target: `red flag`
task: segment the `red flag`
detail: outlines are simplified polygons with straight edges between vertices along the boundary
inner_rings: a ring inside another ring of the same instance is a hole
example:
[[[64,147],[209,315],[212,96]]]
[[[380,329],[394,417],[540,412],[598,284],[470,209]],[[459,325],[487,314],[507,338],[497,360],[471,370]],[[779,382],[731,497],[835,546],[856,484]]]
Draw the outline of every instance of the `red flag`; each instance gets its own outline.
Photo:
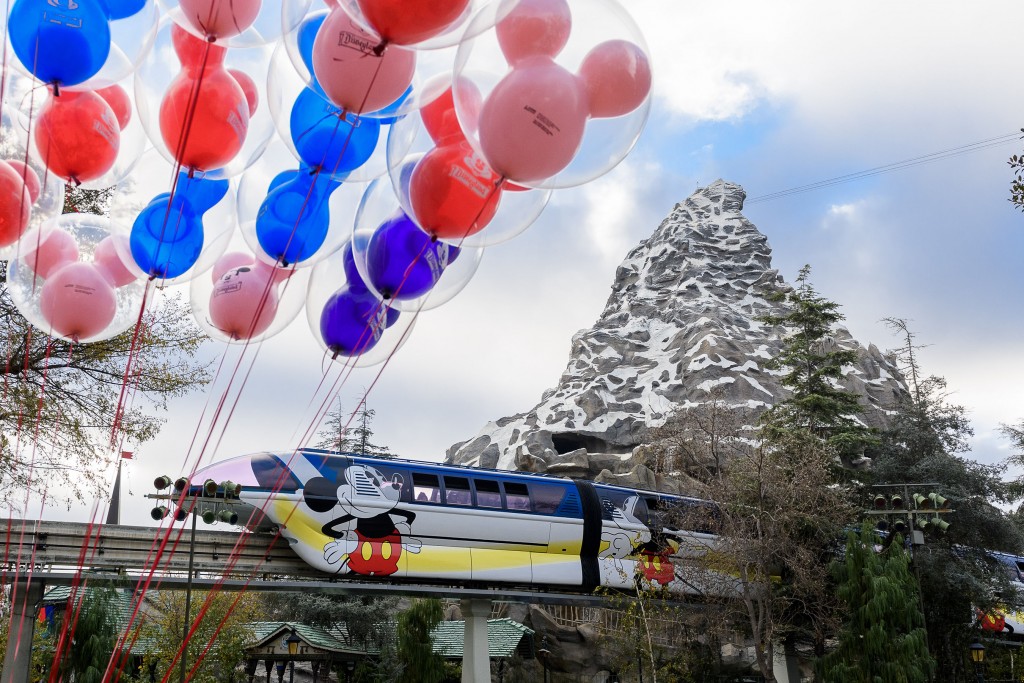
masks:
[[[129,451],[121,451],[121,458],[124,459],[133,459],[134,455],[133,452]]]

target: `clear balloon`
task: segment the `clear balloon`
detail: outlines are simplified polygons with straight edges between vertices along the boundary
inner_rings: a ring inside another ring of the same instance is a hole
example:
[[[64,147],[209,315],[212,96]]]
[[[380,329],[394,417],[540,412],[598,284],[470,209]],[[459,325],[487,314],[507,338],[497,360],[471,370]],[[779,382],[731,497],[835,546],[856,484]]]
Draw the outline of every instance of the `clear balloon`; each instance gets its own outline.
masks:
[[[514,183],[537,188],[557,188],[577,186],[601,176],[620,162],[634,146],[650,111],[650,62],[642,34],[626,10],[614,0],[503,0],[487,7],[471,20],[467,32],[473,36],[461,43],[455,64],[455,106],[468,140],[498,173]],[[459,93],[470,84],[484,97],[478,114]],[[476,23],[495,24],[495,32],[481,33],[473,28]]]
[[[128,276],[126,266],[108,244],[124,234],[124,228],[103,217],[90,214],[66,214],[49,220],[24,238],[22,254],[9,262],[8,290],[16,307],[28,321],[48,334],[77,342],[89,342],[110,338],[130,328],[136,322],[142,302],[144,283]]]
[[[383,119],[346,114],[328,100],[315,80],[308,86],[292,67],[285,49],[279,45],[271,62],[271,71],[268,80],[268,97],[272,115],[278,134],[296,160],[340,180],[363,181],[382,176],[387,171],[386,134],[388,128],[383,125]]]
[[[269,264],[287,263],[302,269],[312,266],[338,249],[349,237],[353,220],[364,189],[362,185],[339,181],[325,172],[318,173],[307,167],[296,168],[281,141],[275,140],[264,157],[243,176],[238,195],[238,218],[243,239],[260,259]]]
[[[250,253],[230,251],[220,257],[208,274],[191,280],[190,300],[196,320],[200,327],[213,338],[230,343],[245,343],[262,341],[280,332],[297,316],[302,307],[309,271],[299,271],[289,268],[277,268],[261,261]]]
[[[236,48],[251,48],[274,44],[285,34],[294,29],[302,15],[295,13],[282,15],[281,0],[158,0],[166,15],[177,24],[199,38],[212,41],[222,46]],[[303,0],[303,4],[308,8],[309,2]]]
[[[65,189],[63,181],[52,173],[48,173],[43,165],[26,153],[23,137],[19,134],[25,131],[17,124],[18,115],[5,105],[0,113],[0,137],[2,141],[0,159],[0,260],[8,260],[17,256],[20,250],[19,242],[29,230],[50,218],[59,215],[63,208]],[[28,156],[28,165],[24,163]]]
[[[476,272],[483,255],[483,248],[461,246],[436,240],[422,230],[401,208],[389,183],[382,179],[368,185],[356,217],[351,246],[353,263],[363,284],[376,296],[388,301],[391,306],[403,311],[414,312],[435,308],[451,300],[466,286]]]
[[[129,0],[114,2],[103,0],[80,0],[62,5],[40,0],[17,0],[12,7],[7,23],[10,40],[20,66],[28,73],[48,84],[63,88],[97,89],[119,81],[129,76],[151,46],[158,18],[157,8],[153,0]]]
[[[416,316],[410,312],[402,313],[367,289],[352,268],[352,247],[346,245],[313,268],[306,302],[307,320],[316,340],[335,361],[351,367],[363,367],[375,365],[385,361],[403,345],[410,335]]]
[[[174,167],[152,148],[143,156],[131,178],[118,186],[111,199],[109,210],[111,217],[118,222],[130,226],[130,238],[116,242],[120,255],[137,276],[157,278],[159,287],[187,281],[210,269],[217,258],[225,251],[237,224],[235,201],[237,193],[230,180],[196,176],[190,178],[186,172],[174,173]]]
[[[451,89],[443,89],[439,83],[428,83],[423,92],[432,92],[436,95],[416,112],[393,124],[388,143],[390,175],[393,191],[402,210],[429,234],[459,247],[486,247],[511,239],[522,232],[538,218],[550,197],[550,190],[526,190],[502,179],[489,168],[479,152],[468,143],[453,112]],[[460,92],[472,102],[472,88],[463,88]]]
[[[203,42],[167,19],[160,27],[153,52],[144,60],[136,73],[134,87],[139,116],[150,142],[169,162],[178,163],[193,172],[216,178],[230,178],[245,171],[262,155],[273,133],[273,123],[266,103],[265,78],[257,75],[267,73],[271,50],[265,47],[242,50],[226,50],[221,44]],[[255,113],[250,115],[251,104],[255,102]]]

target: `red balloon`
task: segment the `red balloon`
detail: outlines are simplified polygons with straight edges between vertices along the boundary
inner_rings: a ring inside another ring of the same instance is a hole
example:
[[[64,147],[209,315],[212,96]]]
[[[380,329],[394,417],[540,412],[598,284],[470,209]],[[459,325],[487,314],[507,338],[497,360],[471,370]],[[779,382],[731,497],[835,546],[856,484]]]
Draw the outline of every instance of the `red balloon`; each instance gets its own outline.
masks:
[[[30,220],[32,199],[26,182],[14,167],[8,162],[0,161],[0,247],[6,247],[15,243],[23,234]]]
[[[222,66],[227,53],[226,48],[198,38],[179,26],[174,25],[171,30],[172,46],[184,70],[193,70],[197,74],[205,68],[210,68]]]
[[[409,45],[421,42],[442,33],[458,20],[468,6],[470,0],[357,0],[360,9],[369,23],[386,42],[402,45]]]
[[[35,126],[34,137],[37,147],[45,165],[58,176],[77,184],[101,177],[113,167],[120,147],[120,129],[114,112],[103,98],[91,91],[63,91],[59,97],[51,96],[43,107]]]
[[[410,181],[410,198],[415,219],[424,231],[437,238],[459,239],[479,232],[491,221],[498,207],[502,191],[499,185],[501,179],[472,148],[465,140],[431,150],[417,163]]]
[[[106,101],[113,111],[118,122],[119,129],[123,131],[131,119],[131,102],[126,91],[119,85],[115,84],[105,88],[94,91]]]
[[[245,96],[250,117],[255,115],[258,105],[259,99],[258,90],[255,82],[249,75],[242,71],[237,69],[228,69],[228,73],[232,76],[241,88]]]
[[[196,67],[194,61],[198,46],[209,45],[176,26],[171,29],[176,51],[183,60],[183,70],[170,85],[161,103],[159,120],[162,139],[175,159],[186,168],[206,171],[223,167],[235,157],[244,143],[249,123],[249,105],[245,93],[239,83],[222,65],[224,49],[210,46],[205,68]],[[218,59],[208,59],[218,53]]]
[[[35,203],[39,198],[42,189],[40,179],[34,170],[22,161],[18,160],[7,160],[6,163],[16,171],[24,180],[26,188],[31,198],[32,203]]]
[[[453,92],[457,89],[450,85],[445,91],[422,107],[419,111],[425,128],[436,145],[441,146],[456,142],[465,138],[460,122],[457,117]],[[460,79],[457,90],[465,113],[468,118],[467,124],[475,128],[482,102],[482,95],[475,85],[467,79]],[[424,86],[425,90],[430,86]]]
[[[98,335],[113,321],[117,306],[115,290],[101,272],[91,263],[75,262],[61,268],[45,281],[40,292],[40,309],[43,316],[57,334],[68,338],[84,340]]]

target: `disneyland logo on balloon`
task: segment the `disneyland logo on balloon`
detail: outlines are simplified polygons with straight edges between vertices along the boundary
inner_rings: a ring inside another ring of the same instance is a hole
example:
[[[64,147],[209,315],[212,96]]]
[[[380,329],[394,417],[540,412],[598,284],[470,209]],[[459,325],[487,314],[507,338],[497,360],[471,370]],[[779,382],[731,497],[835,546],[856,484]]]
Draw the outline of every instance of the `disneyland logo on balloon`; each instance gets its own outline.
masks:
[[[467,188],[478,197],[486,199],[494,190],[493,186],[488,185],[472,175],[469,171],[460,165],[451,165],[449,172],[449,176]]]
[[[338,47],[346,47],[360,52],[366,55],[376,55],[377,44],[359,34],[346,31],[339,32]]]

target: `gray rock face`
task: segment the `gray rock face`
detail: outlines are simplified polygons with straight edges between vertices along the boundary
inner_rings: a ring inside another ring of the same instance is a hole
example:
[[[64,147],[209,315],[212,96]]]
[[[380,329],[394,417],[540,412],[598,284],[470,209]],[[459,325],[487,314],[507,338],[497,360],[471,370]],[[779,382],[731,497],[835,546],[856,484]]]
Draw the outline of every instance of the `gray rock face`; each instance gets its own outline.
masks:
[[[787,329],[761,324],[759,316],[785,314],[785,306],[770,297],[792,289],[771,265],[771,251],[766,238],[741,213],[745,193],[740,186],[719,180],[676,205],[652,236],[633,249],[618,268],[606,307],[595,325],[574,335],[570,360],[557,385],[543,394],[540,402],[529,411],[487,424],[474,439],[452,446],[446,455],[449,462],[495,468],[555,472],[651,487],[662,484],[633,451],[674,411],[709,401],[712,392],[725,404],[763,410],[788,394],[779,382],[781,371],[767,370],[762,363],[780,351]],[[906,390],[894,363],[873,345],[865,348],[840,328],[828,343],[857,351],[858,363],[845,369],[844,387],[859,394],[865,409],[861,419],[870,426],[885,426],[888,410]]]

